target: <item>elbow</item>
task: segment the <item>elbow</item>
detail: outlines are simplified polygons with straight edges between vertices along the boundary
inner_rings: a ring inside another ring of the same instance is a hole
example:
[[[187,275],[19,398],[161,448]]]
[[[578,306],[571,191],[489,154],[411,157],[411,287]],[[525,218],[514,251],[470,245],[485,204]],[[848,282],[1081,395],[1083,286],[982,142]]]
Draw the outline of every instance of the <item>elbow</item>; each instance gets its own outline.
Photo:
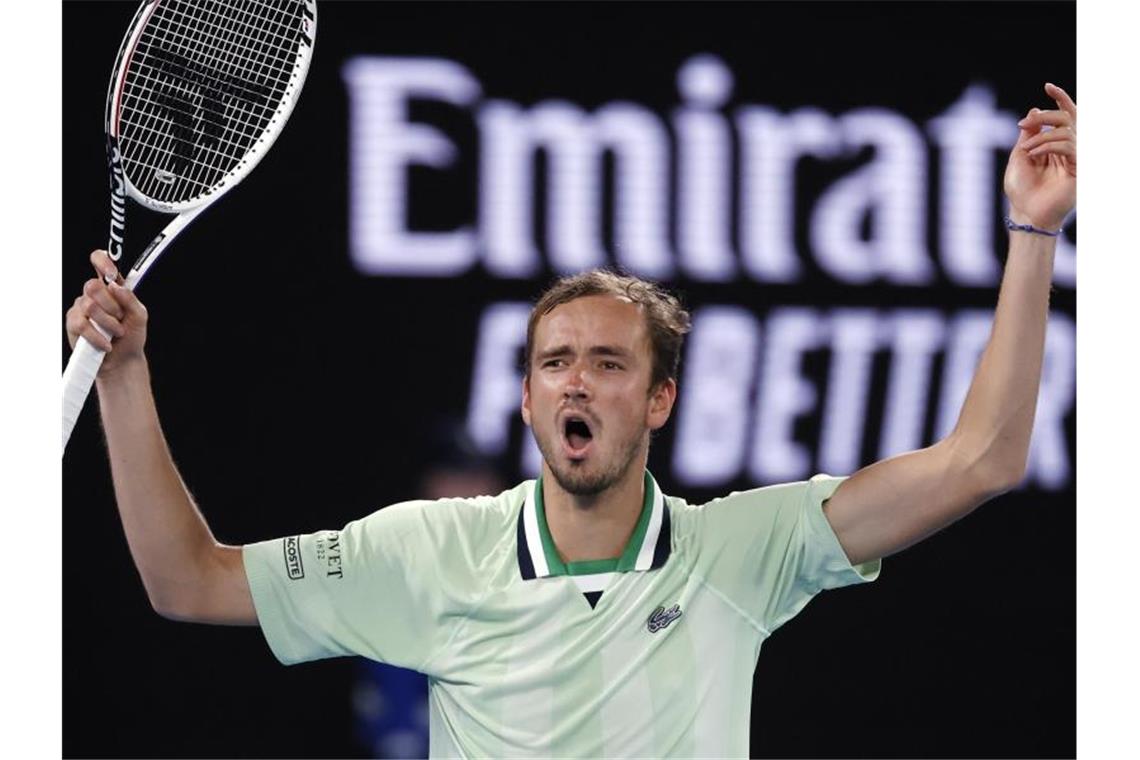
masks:
[[[978,485],[979,489],[984,495],[984,499],[988,500],[1015,489],[1024,481],[1027,472],[1025,456],[1016,461],[1003,461],[997,458],[985,459],[978,462],[975,468],[975,481]]]
[[[999,493],[1005,493],[1013,490],[1019,487],[1025,479],[1027,472],[1026,464],[1023,461],[1019,466],[1011,467],[1001,474],[1001,477],[997,478],[996,485]]]
[[[995,491],[994,496],[1013,490],[1021,485],[1027,474],[1028,442],[1023,446],[1010,446],[1004,451],[989,457],[990,485]]]
[[[167,620],[175,622],[201,622],[198,618],[192,615],[173,608],[152,606],[155,612],[161,617]]]
[[[960,471],[965,473],[981,501],[986,501],[1019,487],[1026,477],[1028,452],[1028,447],[1018,447],[1016,451],[1004,450],[991,445],[967,447],[960,438],[954,442],[954,448],[957,452]]]
[[[1022,467],[1012,472],[998,481],[998,493],[994,493],[994,497],[1020,487],[1021,483],[1025,482],[1025,467]]]
[[[180,615],[171,607],[159,605],[152,602],[152,610],[161,617],[167,620],[177,622],[182,622],[186,618]]]
[[[175,622],[197,622],[200,618],[199,601],[196,597],[194,583],[155,583],[145,583],[148,600],[153,611],[161,617]]]
[[[189,600],[164,600],[160,601],[151,598],[151,607],[160,617],[175,622],[206,623],[215,622],[202,605]]]
[[[242,598],[234,588],[240,589],[245,581],[240,549],[220,547],[194,567],[185,567],[177,574],[145,582],[148,599],[154,612],[165,619],[178,622],[251,624],[256,621],[250,599],[248,605],[241,606],[240,601],[250,598],[248,593]],[[233,602],[236,596],[240,602]]]
[[[1021,484],[1025,477],[1024,468],[1020,471],[1008,470],[999,472],[988,477],[984,482],[982,488],[986,502],[1015,489]]]
[[[162,593],[157,590],[147,587],[148,597],[152,610],[162,618],[178,622],[190,620],[185,604],[174,595],[169,593]]]

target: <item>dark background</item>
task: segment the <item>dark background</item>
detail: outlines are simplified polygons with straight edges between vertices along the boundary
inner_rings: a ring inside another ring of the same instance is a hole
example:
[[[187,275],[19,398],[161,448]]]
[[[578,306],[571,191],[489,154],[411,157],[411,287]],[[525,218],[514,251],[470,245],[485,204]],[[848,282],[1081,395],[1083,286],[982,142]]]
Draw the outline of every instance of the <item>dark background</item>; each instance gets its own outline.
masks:
[[[1001,109],[1050,108],[1040,92],[1043,81],[1056,81],[1076,97],[1074,3],[525,4],[323,3],[320,9],[316,54],[300,104],[272,152],[248,179],[180,238],[139,289],[152,314],[148,347],[156,396],[174,457],[219,540],[233,544],[341,525],[382,505],[410,497],[423,457],[426,420],[465,415],[478,317],[489,301],[531,299],[551,273],[534,280],[496,281],[477,268],[459,279],[368,278],[354,271],[347,253],[347,97],[339,69],[351,54],[432,55],[463,62],[483,84],[484,94],[526,104],[557,96],[588,108],[620,98],[646,104],[663,116],[676,106],[675,70],[690,54],[715,51],[736,73],[735,102],[764,103],[784,110],[815,103],[835,114],[860,105],[883,105],[922,122],[945,109],[970,84],[981,80],[995,87]],[[886,561],[882,578],[871,586],[824,595],[767,641],[756,672],[751,748],[754,756],[1058,757],[1075,755],[1075,484],[1059,493],[1025,489],[1005,495],[941,534]],[[93,398],[79,421],[63,463],[63,747],[66,756],[357,756],[349,697],[356,667],[350,659],[283,668],[257,631],[170,623],[152,613],[121,534]],[[114,54],[135,4],[65,2],[63,18],[63,303],[69,305],[89,275],[86,252],[105,244],[108,204],[103,149],[103,103]],[[783,303],[990,306],[992,289],[847,287],[820,278],[811,284],[764,289],[765,300]],[[688,302],[750,303],[762,288],[755,284],[708,285],[680,280]],[[134,205],[128,214],[128,251],[136,251],[161,225]],[[697,501],[715,494],[678,489],[667,475],[668,432],[658,442],[651,465],[665,489]],[[1057,288],[1053,309],[1075,314],[1075,292]]]

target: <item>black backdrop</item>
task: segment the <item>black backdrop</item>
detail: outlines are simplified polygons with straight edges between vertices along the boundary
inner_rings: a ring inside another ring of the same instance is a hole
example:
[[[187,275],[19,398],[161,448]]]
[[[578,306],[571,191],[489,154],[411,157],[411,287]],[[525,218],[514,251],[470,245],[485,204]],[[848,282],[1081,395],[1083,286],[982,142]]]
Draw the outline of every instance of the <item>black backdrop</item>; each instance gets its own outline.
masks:
[[[491,301],[529,300],[553,272],[518,280],[496,279],[480,266],[453,278],[369,277],[355,270],[348,254],[348,98],[340,67],[353,54],[435,56],[464,62],[490,95],[526,104],[557,96],[590,108],[619,98],[642,102],[665,117],[677,105],[674,72],[693,53],[714,52],[732,64],[737,100],[788,109],[811,103],[834,113],[872,103],[924,120],[942,111],[972,82],[990,83],[1003,110],[1044,107],[1041,82],[1054,80],[1075,96],[1075,5],[1066,3],[778,4],[385,4],[324,2],[321,8],[315,61],[297,111],[272,152],[252,176],[181,238],[139,289],[152,314],[149,347],[155,392],[175,459],[219,539],[233,544],[340,525],[377,507],[412,496],[426,420],[466,414],[479,316]],[[753,756],[1070,756],[1075,754],[1075,482],[1057,491],[1030,487],[1006,495],[936,537],[885,562],[883,577],[871,586],[823,595],[765,644],[757,670],[752,712]],[[93,401],[79,422],[64,460],[64,753],[69,756],[356,756],[349,703],[354,664],[344,659],[285,668],[276,663],[257,630],[172,624],[151,612],[121,535]],[[63,302],[69,304],[88,275],[85,254],[105,241],[107,205],[101,122],[107,75],[134,4],[66,2],[63,17]],[[845,286],[816,275],[803,287],[674,280],[691,303],[775,301],[801,304],[991,306],[991,288]],[[651,465],[666,489],[697,500],[715,492],[681,487],[670,477],[668,432],[658,442]],[[128,220],[128,244],[138,246],[152,222],[134,208]],[[457,192],[444,216],[473,223],[470,202]],[[1075,291],[1058,286],[1053,310],[1075,315]],[[518,425],[504,467],[518,477]],[[1075,410],[1066,420],[1069,454],[1075,456]],[[471,185],[473,169],[461,158],[456,181]]]

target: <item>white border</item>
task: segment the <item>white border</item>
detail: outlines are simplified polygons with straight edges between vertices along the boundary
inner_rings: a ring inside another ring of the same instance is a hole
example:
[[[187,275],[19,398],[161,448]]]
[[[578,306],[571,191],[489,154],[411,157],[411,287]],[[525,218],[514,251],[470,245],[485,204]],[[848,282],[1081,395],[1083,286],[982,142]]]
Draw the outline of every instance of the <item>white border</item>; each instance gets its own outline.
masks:
[[[1137,537],[1140,533],[1140,500],[1131,477],[1137,466],[1138,443],[1136,335],[1140,320],[1135,307],[1140,278],[1134,221],[1137,213],[1136,151],[1131,134],[1137,123],[1135,71],[1140,71],[1134,31],[1126,6],[1083,0],[1077,4],[1079,144],[1078,370],[1077,481],[1078,630],[1077,645],[1077,738],[1078,758],[1135,757],[1140,745],[1135,729],[1138,711],[1137,684],[1140,673],[1140,643],[1137,639]],[[1025,40],[1026,54],[1036,56],[1048,71],[1048,40]],[[1056,653],[1063,661],[1070,653]]]
[[[1128,168],[1136,164],[1130,129],[1137,124],[1133,78],[1126,73],[1138,70],[1131,24],[1121,22],[1121,11],[1095,0],[1082,0],[1077,9],[1080,133],[1081,246],[1078,334],[1078,549],[1079,553],[1078,724],[1079,757],[1124,757],[1139,744],[1133,731],[1140,664],[1131,616],[1137,594],[1133,585],[1140,507],[1129,476],[1135,467],[1137,425],[1135,373],[1130,360],[1135,351],[1120,334],[1134,333],[1138,317],[1132,308],[1140,282],[1137,247],[1130,230],[1137,194]],[[6,404],[1,460],[5,468],[0,503],[7,504],[11,530],[38,536],[34,584],[24,575],[5,575],[3,592],[9,611],[38,625],[6,629],[5,651],[20,653],[6,662],[4,684],[5,748],[12,757],[61,757],[60,481],[57,438],[59,355],[63,312],[59,300],[61,233],[60,197],[62,121],[58,91],[45,93],[40,82],[61,82],[61,3],[20,3],[23,28],[44,30],[44,34],[14,34],[0,50],[0,65],[9,102],[35,103],[41,110],[38,129],[27,130],[14,120],[1,120],[5,145],[22,147],[9,155],[11,177],[19,177],[22,187],[8,208],[23,223],[11,226],[16,250],[39,250],[32,276],[11,271],[7,323],[22,325],[9,333],[5,395],[21,402]],[[1008,44],[1021,46],[1048,70],[1049,40],[1024,39],[1011,27]],[[34,55],[41,76],[21,79],[22,65]]]
[[[62,115],[60,94],[62,46],[62,3],[26,2],[5,9],[17,17],[0,52],[5,102],[22,113],[35,112],[34,125],[26,119],[1,119],[3,144],[8,147],[5,170],[9,190],[4,199],[6,245],[13,252],[4,307],[4,406],[0,453],[0,503],[4,507],[7,550],[0,597],[4,600],[3,650],[6,654],[2,689],[3,741],[5,756],[27,758],[62,756],[61,482],[58,456],[59,380],[64,310],[61,306],[62,249],[61,176]],[[27,76],[29,61],[35,61],[35,76]],[[14,268],[31,263],[31,272]]]

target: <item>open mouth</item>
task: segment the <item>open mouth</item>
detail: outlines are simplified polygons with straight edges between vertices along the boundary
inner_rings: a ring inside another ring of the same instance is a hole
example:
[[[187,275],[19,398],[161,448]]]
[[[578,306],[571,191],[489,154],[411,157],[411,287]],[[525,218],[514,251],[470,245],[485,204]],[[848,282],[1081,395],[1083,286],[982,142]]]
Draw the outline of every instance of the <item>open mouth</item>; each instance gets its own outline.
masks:
[[[563,422],[563,436],[572,457],[584,455],[593,439],[593,432],[589,424],[584,418],[572,415],[565,418]]]

